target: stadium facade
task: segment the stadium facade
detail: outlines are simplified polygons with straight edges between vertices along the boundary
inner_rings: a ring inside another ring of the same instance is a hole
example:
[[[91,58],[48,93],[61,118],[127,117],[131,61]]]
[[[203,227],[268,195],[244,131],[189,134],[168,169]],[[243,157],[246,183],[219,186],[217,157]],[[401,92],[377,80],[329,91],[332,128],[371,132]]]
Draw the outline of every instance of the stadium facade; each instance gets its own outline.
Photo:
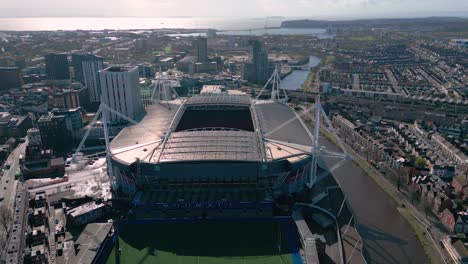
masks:
[[[136,125],[130,126],[121,131],[112,141],[110,147],[110,165],[112,184],[114,192],[134,197],[135,210],[144,218],[162,218],[166,217],[181,218],[210,217],[268,217],[273,215],[275,202],[279,197],[303,191],[309,179],[312,159],[312,147],[311,133],[292,108],[284,103],[271,100],[255,100],[244,94],[210,93],[196,96],[186,99],[177,99],[148,106],[146,116]]]

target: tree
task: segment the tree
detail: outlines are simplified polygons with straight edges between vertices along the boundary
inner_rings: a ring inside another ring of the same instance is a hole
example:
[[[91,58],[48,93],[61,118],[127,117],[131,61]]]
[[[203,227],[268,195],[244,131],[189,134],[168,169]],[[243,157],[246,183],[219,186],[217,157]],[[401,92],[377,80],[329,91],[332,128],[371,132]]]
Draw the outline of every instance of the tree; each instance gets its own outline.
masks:
[[[425,217],[428,218],[428,214],[432,213],[432,209],[431,205],[427,199],[427,197],[421,197],[420,207],[423,212],[425,213]]]
[[[0,208],[0,224],[6,232],[8,230],[8,226],[9,226],[12,219],[12,215],[11,212],[5,204],[3,204]]]
[[[409,197],[411,201],[411,203],[416,204],[418,204],[420,201],[420,195],[418,191],[418,187],[417,184],[411,183],[409,186],[409,191],[408,189],[409,195]]]
[[[2,255],[6,249],[7,237],[8,231],[8,227],[12,219],[12,216],[10,211],[6,205],[2,205],[0,208],[0,255]]]
[[[415,166],[418,168],[424,168],[426,165],[426,160],[424,158],[420,157],[416,157],[415,162]]]

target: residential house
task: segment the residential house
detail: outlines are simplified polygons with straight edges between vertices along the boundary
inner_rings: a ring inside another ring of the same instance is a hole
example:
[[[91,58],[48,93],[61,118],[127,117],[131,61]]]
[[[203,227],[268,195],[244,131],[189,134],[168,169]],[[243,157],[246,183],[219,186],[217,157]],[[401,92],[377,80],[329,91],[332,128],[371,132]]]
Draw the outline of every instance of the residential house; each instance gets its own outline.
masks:
[[[452,181],[452,186],[454,187],[455,193],[460,194],[462,194],[464,198],[465,197],[468,195],[468,180],[462,177],[458,176],[456,176]]]
[[[451,232],[455,229],[456,224],[454,214],[448,209],[444,209],[438,216],[444,226]]]

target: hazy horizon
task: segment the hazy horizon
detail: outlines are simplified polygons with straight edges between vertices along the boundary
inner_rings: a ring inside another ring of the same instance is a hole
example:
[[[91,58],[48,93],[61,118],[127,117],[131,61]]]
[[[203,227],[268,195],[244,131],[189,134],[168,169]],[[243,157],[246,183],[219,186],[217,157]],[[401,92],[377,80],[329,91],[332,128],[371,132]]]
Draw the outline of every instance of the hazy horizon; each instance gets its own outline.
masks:
[[[83,0],[75,2],[71,2],[60,0],[16,0],[3,3],[0,12],[0,18],[45,18],[104,17],[166,18],[214,17],[240,18],[262,18],[276,16],[292,18],[297,17],[306,17],[320,19],[333,19],[388,18],[445,17],[468,17],[468,1],[450,0],[428,0],[424,1],[412,0],[293,0],[286,1],[274,0],[238,0],[234,2],[218,0],[201,0],[197,1],[187,0],[105,0],[98,1],[92,0]]]

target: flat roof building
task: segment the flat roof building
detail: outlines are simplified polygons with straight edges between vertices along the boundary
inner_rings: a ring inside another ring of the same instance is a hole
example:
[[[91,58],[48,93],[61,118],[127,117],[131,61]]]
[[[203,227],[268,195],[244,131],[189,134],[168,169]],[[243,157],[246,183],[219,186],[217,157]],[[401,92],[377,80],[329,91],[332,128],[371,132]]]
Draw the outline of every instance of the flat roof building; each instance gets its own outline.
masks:
[[[99,71],[103,103],[107,104],[110,108],[132,119],[136,119],[143,114],[144,111],[139,82],[139,74],[138,67],[124,66],[113,66]],[[109,121],[116,122],[120,122],[125,119],[114,113],[110,113]]]
[[[22,74],[20,69],[16,67],[0,67],[0,91],[4,91],[13,88],[18,88],[22,87],[24,83],[23,80]]]
[[[47,76],[49,80],[70,80],[70,72],[68,58],[66,53],[55,54],[53,53],[49,53],[44,56],[46,67]]]

